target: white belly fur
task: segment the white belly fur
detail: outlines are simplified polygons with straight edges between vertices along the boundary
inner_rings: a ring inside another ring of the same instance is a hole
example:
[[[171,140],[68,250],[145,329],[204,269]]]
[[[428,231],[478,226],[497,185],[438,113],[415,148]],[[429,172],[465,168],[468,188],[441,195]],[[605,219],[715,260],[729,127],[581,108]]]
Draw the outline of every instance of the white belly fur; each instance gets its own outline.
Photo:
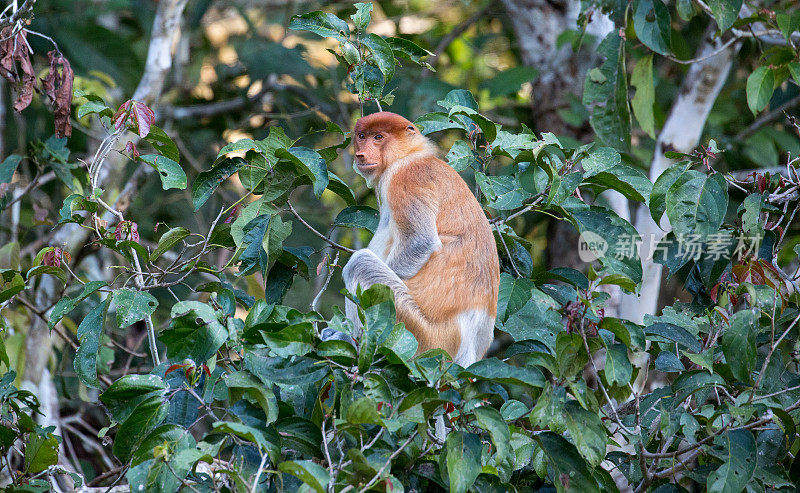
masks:
[[[392,223],[390,210],[385,201],[382,201],[380,208],[380,220],[379,225],[375,233],[368,246],[368,248],[376,254],[379,258],[385,262],[387,261],[388,255],[387,246],[389,245],[392,235]]]
[[[493,340],[495,317],[490,316],[485,310],[479,309],[472,309],[460,313],[457,317],[461,333],[461,344],[454,360],[454,362],[465,368],[477,361],[483,356]]]

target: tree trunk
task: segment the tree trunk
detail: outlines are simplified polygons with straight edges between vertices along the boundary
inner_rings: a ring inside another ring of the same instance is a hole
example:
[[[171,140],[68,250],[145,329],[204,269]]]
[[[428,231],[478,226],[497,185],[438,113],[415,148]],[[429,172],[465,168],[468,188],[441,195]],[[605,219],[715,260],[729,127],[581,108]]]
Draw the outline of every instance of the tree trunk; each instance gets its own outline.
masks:
[[[665,152],[672,151],[689,153],[698,145],[708,116],[727,78],[734,57],[739,48],[737,43],[716,53],[723,43],[719,38],[711,39],[713,34],[710,30],[706,35],[706,40],[698,50],[697,58],[713,55],[694,63],[683,80],[679,94],[670,111],[669,116],[657,139],[655,151],[649,174],[650,179],[654,182],[674,161],[665,157]],[[624,295],[620,316],[641,324],[645,315],[656,313],[662,280],[662,265],[652,261],[651,254],[654,245],[671,229],[665,215],[661,221],[661,227],[654,222],[646,205],[640,205],[636,212],[634,226],[642,237],[640,252],[643,268],[643,281],[640,296]]]
[[[158,5],[154,21],[144,74],[132,98],[155,106],[163,92],[164,82],[171,66],[174,43],[178,35],[180,22],[187,0],[162,0]],[[27,335],[24,374],[24,383],[29,388],[40,389],[36,394],[41,395],[50,389],[39,386],[52,386],[50,379],[42,379],[43,375],[48,374],[45,370],[51,354],[51,335],[46,323],[38,318],[32,318],[32,323]],[[72,224],[62,227],[53,239],[53,244],[66,246],[66,250],[74,253],[86,240],[86,229]],[[59,294],[59,287],[50,276],[43,276],[35,296],[36,306],[47,307],[53,304]],[[119,182],[104,184],[107,189],[119,188]],[[51,420],[58,420],[57,416],[47,416]]]
[[[569,128],[558,114],[558,109],[568,106],[570,94],[578,97],[582,94],[585,75],[598,61],[595,49],[585,49],[573,54],[570,43],[557,47],[557,39],[565,30],[576,27],[581,7],[579,0],[503,0],[515,33],[523,64],[537,69],[539,73],[533,84],[533,94],[531,104],[533,128],[539,132],[548,132],[580,138],[580,129]],[[564,266],[579,268],[584,265],[578,254],[578,234],[571,225],[562,221],[551,220],[548,226],[546,261],[548,268]],[[587,26],[586,32],[596,37],[597,42],[602,39],[615,27],[608,17],[597,12]]]

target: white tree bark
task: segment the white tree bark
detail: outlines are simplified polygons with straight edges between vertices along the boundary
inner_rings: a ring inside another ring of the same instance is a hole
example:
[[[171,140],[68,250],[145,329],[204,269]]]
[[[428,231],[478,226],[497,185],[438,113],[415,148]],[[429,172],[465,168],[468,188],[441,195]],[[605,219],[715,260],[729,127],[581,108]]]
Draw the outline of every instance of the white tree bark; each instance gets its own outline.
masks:
[[[160,0],[154,20],[144,73],[136,89],[132,98],[152,106],[156,106],[163,91],[165,81],[170,69],[176,42],[179,37],[182,14],[188,0]],[[29,381],[28,386],[38,387],[50,354],[50,334],[46,324],[41,319],[34,319],[26,339],[26,360],[24,378]],[[56,245],[64,245],[65,249],[73,254],[86,241],[87,229],[70,223],[61,228],[54,238],[52,243]],[[35,298],[38,306],[49,306],[56,297],[58,286],[53,282],[47,282],[50,276],[44,276]],[[121,163],[112,161],[107,167],[112,169],[120,167]],[[106,189],[115,188],[118,184],[107,184]],[[120,173],[114,173],[115,177]]]
[[[657,139],[653,161],[650,168],[649,177],[654,182],[674,161],[665,157],[665,152],[670,151],[689,153],[698,145],[708,116],[727,78],[735,55],[739,48],[738,42],[720,51],[721,39],[709,39],[712,33],[707,33],[707,39],[699,49],[697,56],[700,60],[692,65],[682,83],[680,91],[667,120]],[[640,204],[635,215],[634,226],[642,237],[640,252],[643,268],[643,283],[639,296],[623,295],[619,317],[642,324],[645,314],[655,314],[661,286],[662,265],[654,262],[651,253],[655,244],[671,229],[665,215],[660,226],[654,222],[646,205]]]
[[[161,0],[158,5],[153,27],[145,71],[133,98],[155,106],[163,91],[165,80],[170,68],[175,40],[179,32],[180,22],[187,0]],[[56,388],[47,368],[51,353],[51,335],[46,323],[34,315],[25,342],[25,363],[22,386],[33,391],[42,401],[42,410],[45,415],[38,421],[44,426],[59,425],[59,412]],[[86,240],[86,229],[71,224],[62,228],[54,238],[52,244],[64,246],[67,251],[74,253]],[[34,297],[37,306],[50,306],[59,294],[60,287],[51,276],[43,276]],[[64,458],[60,457],[59,462],[64,463]]]

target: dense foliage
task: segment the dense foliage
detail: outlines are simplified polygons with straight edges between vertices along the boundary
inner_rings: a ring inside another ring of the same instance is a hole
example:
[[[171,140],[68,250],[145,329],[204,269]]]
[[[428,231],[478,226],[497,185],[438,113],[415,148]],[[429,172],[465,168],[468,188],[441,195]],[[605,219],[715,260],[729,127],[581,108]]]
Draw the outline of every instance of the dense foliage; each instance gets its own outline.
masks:
[[[0,362],[8,370],[0,383],[0,462],[11,491],[47,491],[57,479],[63,486],[128,484],[132,491],[517,491],[554,487],[559,491],[707,489],[711,491],[793,490],[800,476],[796,425],[800,417],[800,374],[798,274],[795,215],[799,207],[798,125],[790,118],[787,125],[757,127],[755,143],[745,144],[720,135],[691,152],[666,151],[671,165],[652,182],[641,163],[664,116],[659,106],[657,56],[670,63],[689,51],[679,33],[711,31],[738,40],[762,31],[785,41],[763,50],[756,67],[744,68],[736,106],[717,109],[716,129],[735,124],[746,106],[755,116],[796,96],[800,73],[797,7],[754,10],[740,0],[684,1],[637,0],[584,6],[580,24],[605,9],[617,25],[595,48],[602,58],[586,77],[582,101],[561,110],[578,127],[588,118],[595,140],[564,136],[507,121],[521,107],[519,88],[532,71],[506,72],[474,92],[444,85],[414,121],[425,134],[449,147],[445,159],[473,186],[494,230],[502,267],[496,344],[487,358],[462,369],[439,349],[416,356],[417,340],[396,319],[390,290],[378,285],[359,293],[337,292],[347,253],[364,244],[378,225],[374,198],[347,165],[351,117],[378,109],[404,110],[403,67],[430,75],[430,52],[406,37],[382,36],[370,31],[374,5],[361,2],[335,13],[316,11],[291,17],[287,28],[322,54],[327,46],[335,57],[306,87],[304,50],[245,36],[235,40],[244,65],[219,69],[219,78],[251,77],[289,100],[313,101],[313,107],[282,126],[253,124],[248,138],[233,138],[207,161],[193,155],[212,131],[228,130],[218,114],[205,115],[212,123],[189,123],[179,132],[157,124],[162,116],[200,110],[126,98],[125,67],[118,67],[119,88],[108,75],[76,69],[71,122],[89,136],[35,139],[0,163],[0,214],[10,217],[33,189],[44,191],[55,214],[27,201],[27,225],[48,225],[43,242],[14,230],[0,251],[0,322],[4,331]],[[31,418],[46,415],[42,395],[19,389],[25,331],[37,318],[68,344],[59,355],[60,391],[81,400],[75,421],[63,420],[64,432],[86,437],[76,471],[60,460],[68,446],[55,429]],[[685,290],[685,297],[638,323],[608,312],[611,300],[640,290],[644,277],[638,244],[649,239],[601,198],[614,190],[667,228],[652,255]],[[584,266],[542,268],[532,231],[545,216],[572,225],[583,243],[558,247],[581,250]],[[63,112],[71,47],[49,57],[58,135],[67,134]],[[359,336],[341,312],[345,296],[356,302],[365,330]],[[731,173],[746,159],[764,166],[785,163],[778,172]],[[315,227],[307,209],[334,209],[333,223]],[[77,231],[82,235],[77,256],[56,234]],[[578,52],[590,36],[579,29],[564,37]],[[229,105],[239,112],[253,101],[251,87]],[[434,432],[441,416],[449,428],[444,442]],[[124,186],[147,181],[133,201]],[[35,91],[32,78],[18,80],[21,91]],[[127,170],[119,190],[104,185]],[[188,147],[183,138],[200,128],[204,131]],[[191,205],[198,221],[182,221]],[[82,422],[99,423],[88,437]],[[50,285],[54,299],[36,295]],[[28,176],[30,188],[11,179]],[[80,156],[93,139],[92,156]]]

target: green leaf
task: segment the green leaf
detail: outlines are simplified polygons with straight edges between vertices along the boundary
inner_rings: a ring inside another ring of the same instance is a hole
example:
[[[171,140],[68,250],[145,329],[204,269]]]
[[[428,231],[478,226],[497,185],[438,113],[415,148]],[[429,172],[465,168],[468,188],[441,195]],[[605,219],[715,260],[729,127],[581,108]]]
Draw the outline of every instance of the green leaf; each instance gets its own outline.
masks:
[[[10,183],[16,170],[18,166],[22,160],[22,156],[15,154],[10,154],[0,165],[0,184],[5,183]]]
[[[109,296],[92,310],[88,314],[79,325],[77,331],[77,336],[80,345],[76,353],[73,365],[76,372],[81,382],[88,387],[100,388],[100,383],[97,376],[97,358],[100,347],[100,339],[102,335],[105,318],[110,302]]]
[[[488,206],[497,210],[511,210],[519,208],[523,206],[523,201],[531,196],[528,192],[523,189],[516,177],[507,175],[503,176],[487,175],[481,172],[475,172],[475,178],[477,183],[488,201]]]
[[[207,201],[222,182],[242,168],[246,164],[245,160],[239,157],[226,159],[214,164],[211,169],[199,173],[193,184],[192,191],[192,199],[195,212]]]
[[[370,33],[361,39],[362,44],[369,50],[373,57],[373,60],[383,75],[386,84],[393,78],[394,74],[396,61],[391,47],[383,38],[374,33]]]
[[[504,420],[509,421],[514,421],[528,414],[529,410],[525,404],[517,400],[512,399],[505,402],[501,407],[500,412]]]
[[[384,39],[393,50],[395,57],[401,57],[409,60],[415,63],[431,68],[428,64],[422,61],[422,58],[433,55],[433,53],[421,47],[408,39],[396,37],[389,37]]]
[[[166,417],[170,403],[164,402],[161,396],[152,396],[139,403],[128,418],[120,425],[113,443],[112,452],[123,462],[127,462],[131,457],[133,453],[146,436],[160,424]]]
[[[480,427],[488,431],[495,446],[497,459],[497,463],[501,463],[513,457],[513,451],[510,444],[511,436],[509,428],[500,412],[494,408],[487,406],[482,406],[474,409],[473,413]]]
[[[625,55],[624,44],[616,30],[612,30],[601,43],[598,49],[599,54],[605,59],[599,69],[604,79],[600,80],[591,76],[592,72],[587,75],[584,88],[583,103],[590,112],[590,121],[591,125],[602,142],[622,152],[627,151],[630,147],[630,113],[628,108],[627,79],[625,67]]]
[[[678,356],[672,352],[668,351],[661,351],[655,359],[654,365],[656,370],[664,372],[681,372],[685,371],[685,367]]]
[[[98,114],[101,116],[106,116],[113,119],[113,111],[102,102],[98,101],[88,101],[77,108],[76,113],[76,118],[79,120],[90,114]]]
[[[356,205],[356,199],[353,192],[343,180],[333,173],[328,171],[329,181],[327,188],[343,199],[348,206]]]
[[[411,332],[406,329],[403,324],[395,324],[395,326],[386,338],[380,344],[378,350],[389,357],[389,361],[408,365],[410,360],[414,357],[418,348],[418,342]]]
[[[0,272],[0,303],[4,302],[23,290],[25,287],[25,282],[21,274],[17,271],[9,269],[2,269]]]
[[[187,176],[179,164],[175,161],[165,156],[153,154],[140,156],[139,159],[156,169],[162,182],[162,189],[167,190],[173,188],[184,190],[187,186]]]
[[[450,129],[465,129],[464,125],[456,118],[451,118],[447,113],[437,112],[424,114],[414,121],[414,123],[420,130],[423,135],[428,135],[434,132]]]
[[[79,214],[76,214],[77,211],[85,210],[89,212],[96,212],[98,206],[96,202],[91,201],[84,197],[78,194],[72,194],[65,198],[62,206],[59,212],[60,216],[59,225],[70,222],[74,222],[80,224],[84,222],[84,217]]]
[[[185,436],[191,437],[191,434],[187,434],[185,429],[175,424],[164,424],[156,428],[148,435],[135,452],[132,457],[131,463],[133,467],[154,457],[154,448],[166,445],[173,447]]]
[[[100,401],[107,405],[112,406],[118,402],[122,402],[132,400],[136,397],[151,393],[165,390],[167,387],[161,377],[154,375],[146,375],[127,375],[122,377],[116,381],[104,392],[100,396]]]
[[[44,436],[37,433],[30,433],[25,444],[24,465],[26,475],[35,474],[45,470],[58,462],[58,452],[59,444],[58,440],[52,433],[48,433]]]
[[[491,142],[496,138],[498,130],[498,125],[474,110],[460,105],[456,105],[449,109],[449,115],[454,118],[461,120],[469,134],[475,133],[476,130],[480,129],[480,132],[484,134],[485,140]]]
[[[790,73],[796,84],[800,85],[800,62],[792,62],[787,65]]]
[[[478,105],[474,97],[470,91],[463,89],[456,89],[449,91],[443,100],[437,101],[437,104],[448,111],[457,106],[462,106],[475,111],[478,111]]]
[[[107,284],[103,281],[89,281],[84,285],[80,294],[74,298],[64,297],[59,300],[53,308],[50,314],[50,318],[48,324],[51,330],[61,319],[75,308],[79,303],[98,290]],[[0,302],[3,301],[0,295]]]
[[[289,461],[283,462],[278,465],[279,470],[297,477],[305,484],[312,488],[316,493],[326,493],[330,479],[329,473],[325,468],[310,460],[304,460],[300,461]]]
[[[220,321],[222,314],[207,304],[197,301],[183,301],[175,304],[172,308],[170,315],[172,319],[170,328],[160,333],[158,338],[167,346],[167,354],[171,359],[180,360],[188,357],[197,362],[204,362],[211,358],[225,343],[228,337],[228,331]]]
[[[247,371],[240,371],[227,374],[224,378],[225,383],[230,393],[231,397],[230,402],[237,402],[242,396],[250,401],[259,405],[265,416],[264,425],[269,425],[277,419],[278,415],[278,405],[276,397],[272,389],[263,385],[263,383]]]
[[[667,193],[671,186],[685,174],[684,181],[688,180],[691,177],[686,173],[690,171],[688,162],[676,164],[668,168],[659,175],[652,187],[651,193],[648,202],[648,206],[651,212],[651,216],[656,224],[660,224],[661,218],[666,210],[666,199]]]
[[[522,278],[516,278],[507,273],[501,273],[500,280],[498,307],[498,312],[497,316],[499,320],[504,321],[512,315],[524,307],[532,297],[535,285],[531,280]]]
[[[277,445],[272,442],[264,431],[260,429],[240,423],[230,422],[216,422],[211,426],[215,432],[226,433],[234,435],[258,445],[260,449],[269,451],[277,449]]]
[[[775,82],[773,70],[768,67],[759,67],[748,76],[746,87],[747,104],[754,116],[766,107],[772,96]]]
[[[630,199],[642,202],[646,201],[649,197],[652,185],[647,176],[643,171],[621,163],[621,158],[617,151],[609,147],[602,147],[594,150],[581,161],[585,170],[584,181],[589,184],[593,185],[600,190],[611,189],[619,192]]]
[[[29,270],[26,274],[26,278],[29,280],[34,277],[43,275],[47,274],[55,277],[62,281],[65,285],[68,281],[67,273],[59,267],[46,265],[39,265]]]
[[[170,250],[173,246],[191,234],[191,233],[188,229],[181,227],[176,227],[169,230],[162,235],[155,250],[153,252],[150,257],[150,261],[152,262],[158,259],[163,254]]]
[[[548,459],[550,464],[554,466],[554,483],[559,492],[600,492],[597,483],[592,476],[586,462],[579,453],[575,446],[559,435],[549,431],[534,435],[537,442],[543,450]]]
[[[134,454],[131,461],[133,465],[126,475],[131,491],[145,491],[157,493],[169,493],[180,490],[184,479],[189,473],[196,462],[205,455],[197,446],[195,439],[184,429],[173,424],[166,424],[158,427],[145,438]]]
[[[113,290],[113,298],[116,308],[116,315],[117,323],[119,328],[124,328],[129,326],[152,315],[155,311],[158,305],[157,301],[150,293],[143,291],[137,291],[126,288]]]
[[[468,168],[479,169],[480,162],[478,160],[478,154],[470,148],[469,144],[462,140],[458,140],[453,144],[446,157],[446,159],[449,165],[459,172],[466,170]]]
[[[373,10],[373,6],[371,2],[367,2],[365,3],[355,3],[354,5],[357,9],[355,14],[351,15],[351,18],[357,30],[361,31],[365,31],[370,22],[371,18],[371,11]]]
[[[523,66],[509,68],[496,74],[490,79],[485,81],[480,84],[480,89],[488,89],[490,97],[506,96],[517,92],[523,84],[534,81],[538,75],[539,71],[534,68]]]
[[[353,424],[370,424],[383,425],[383,421],[378,412],[375,400],[370,397],[362,397],[351,403],[347,409],[347,421]]]
[[[679,16],[685,21],[690,21],[694,17],[695,13],[691,0],[677,0],[676,5],[676,9]]]
[[[720,375],[712,374],[705,370],[692,370],[681,373],[672,384],[671,388],[675,398],[674,402],[679,403],[692,395],[699,390],[716,386],[723,386],[726,384]]]
[[[332,14],[319,11],[312,12],[293,16],[289,25],[289,29],[298,30],[306,30],[323,37],[333,37],[340,41],[345,40],[349,37],[350,33],[347,23]]]
[[[164,130],[154,125],[150,125],[150,130],[145,139],[148,142],[165,157],[177,163],[180,161],[180,155],[177,147],[173,140],[168,136]]]
[[[478,435],[454,430],[448,434],[444,446],[444,453],[441,457],[445,460],[442,468],[446,469],[449,480],[449,491],[456,493],[465,493],[473,487],[475,480],[481,472],[481,460],[482,446]]]
[[[459,373],[459,378],[469,377],[495,381],[495,382],[529,386],[534,387],[543,387],[546,381],[541,371],[535,367],[521,367],[513,366],[496,358],[489,358],[474,363]]]
[[[746,197],[740,207],[740,212],[742,212],[742,222],[744,233],[755,234],[764,230],[761,219],[761,214],[766,204],[764,194],[758,193],[753,193]]]
[[[788,12],[776,12],[776,21],[777,25],[787,42],[789,41],[793,33],[799,29],[800,29],[800,11],[795,11],[790,13]]]
[[[640,41],[653,51],[665,56],[671,54],[671,31],[670,24],[671,20],[668,7],[660,0],[635,0],[633,10],[634,29]]]
[[[607,436],[605,428],[597,413],[586,410],[575,400],[568,400],[564,406],[564,416],[567,429],[578,451],[592,467],[597,467],[603,460],[606,454]]]
[[[752,373],[756,368],[757,357],[756,338],[756,319],[752,311],[744,310],[736,313],[731,317],[729,326],[723,333],[721,340],[722,349],[726,360],[735,378],[744,383],[751,383]]]
[[[636,88],[636,92],[631,102],[632,109],[635,116],[641,127],[651,138],[655,139],[655,120],[653,107],[655,99],[655,91],[653,77],[653,54],[651,53],[642,58],[636,63],[631,76],[631,85]],[[660,4],[661,0],[653,0]]]
[[[635,292],[636,288],[636,284],[630,279],[626,276],[619,274],[611,274],[602,277],[598,283],[598,285],[616,285],[621,287],[625,290],[629,292]]]
[[[654,335],[669,341],[675,342],[698,354],[702,349],[701,342],[687,330],[675,324],[663,322],[656,322],[644,328],[645,334],[649,336]],[[651,336],[647,338],[653,340]]]
[[[719,468],[708,476],[707,485],[708,493],[737,493],[744,490],[753,476],[758,462],[756,441],[751,431],[742,429],[728,431],[715,440],[715,444],[721,447],[721,452],[724,462]]]
[[[374,234],[378,227],[379,219],[379,211],[369,206],[349,206],[341,211],[336,217],[334,221],[334,225],[355,228],[363,228],[368,230]]]
[[[646,341],[644,332],[640,326],[632,322],[611,317],[606,316],[601,321],[598,327],[611,332],[615,335],[616,339],[623,343],[632,351],[645,348]]]
[[[715,20],[721,32],[729,29],[738,18],[743,2],[743,0],[709,0],[708,4],[712,11]]]
[[[728,201],[727,182],[720,172],[709,175],[695,172],[688,181],[677,181],[669,188],[666,198],[666,212],[676,236],[679,237],[694,234],[703,239],[718,231],[725,217]]]
[[[599,255],[599,261],[610,274],[619,274],[628,278],[638,285],[642,280],[642,267],[639,257],[630,253],[626,247],[632,241],[639,241],[639,235],[630,223],[620,217],[610,210],[593,206],[588,210],[581,210],[574,212],[572,216],[580,233],[585,236],[591,233],[604,241],[607,247],[603,255]]]
[[[313,186],[314,193],[318,198],[328,185],[329,181],[327,167],[325,160],[320,154],[313,150],[305,147],[294,147],[287,149],[280,149],[276,150],[276,156],[282,159],[289,161],[300,175],[308,176]]]
[[[610,385],[616,385],[624,387],[629,383],[632,375],[632,366],[628,358],[626,345],[618,343],[607,348],[604,372],[606,379]]]
[[[266,248],[264,244],[269,242],[268,232],[272,216],[269,214],[263,214],[248,222],[244,227],[243,231],[244,235],[242,241],[247,246],[239,258],[241,264],[239,267],[239,275],[249,275],[255,268],[260,268],[263,278],[267,279],[267,271],[269,263],[269,257]]]

